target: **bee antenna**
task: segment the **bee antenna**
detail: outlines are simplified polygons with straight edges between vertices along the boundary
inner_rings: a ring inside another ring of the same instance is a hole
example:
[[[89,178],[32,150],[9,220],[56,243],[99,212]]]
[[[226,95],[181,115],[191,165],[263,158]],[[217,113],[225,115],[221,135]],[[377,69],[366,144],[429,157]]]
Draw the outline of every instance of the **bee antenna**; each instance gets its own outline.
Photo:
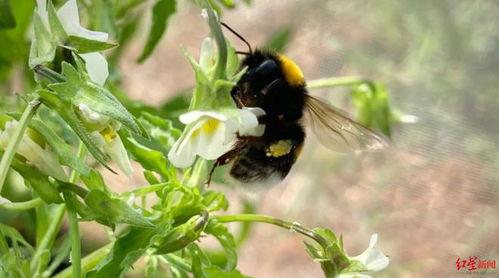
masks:
[[[252,49],[251,45],[239,34],[226,24],[224,22],[220,22],[220,24],[226,28],[232,33],[245,43],[248,46],[249,52],[241,52],[239,51],[235,53],[240,54],[248,55],[252,53],[253,52]]]

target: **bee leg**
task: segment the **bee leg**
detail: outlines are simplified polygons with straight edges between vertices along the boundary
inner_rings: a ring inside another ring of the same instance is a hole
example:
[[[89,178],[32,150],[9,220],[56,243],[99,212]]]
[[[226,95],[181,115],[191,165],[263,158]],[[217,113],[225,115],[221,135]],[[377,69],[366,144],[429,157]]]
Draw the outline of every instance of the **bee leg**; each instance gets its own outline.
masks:
[[[232,98],[236,104],[237,107],[240,108],[244,107],[244,105],[238,94],[239,88],[238,86],[234,86],[231,91],[230,93]]]
[[[224,154],[218,158],[217,159],[213,165],[209,173],[207,181],[205,183],[206,186],[209,186],[211,182],[212,176],[214,172],[214,171],[218,166],[222,166],[227,164],[233,160],[240,153],[242,149],[241,147],[237,147],[233,149]]]

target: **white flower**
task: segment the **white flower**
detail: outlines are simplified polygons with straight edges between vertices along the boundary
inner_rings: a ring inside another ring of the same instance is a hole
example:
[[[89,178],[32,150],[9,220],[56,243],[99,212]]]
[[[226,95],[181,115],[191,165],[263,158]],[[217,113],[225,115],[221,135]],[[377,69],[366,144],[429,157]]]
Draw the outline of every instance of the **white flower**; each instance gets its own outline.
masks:
[[[180,116],[180,121],[187,125],[182,135],[174,144],[168,155],[169,160],[177,167],[185,168],[190,166],[194,162],[197,155],[209,160],[216,159],[231,149],[234,143],[237,139],[237,133],[242,136],[262,136],[264,127],[258,123],[258,116],[266,114],[261,108],[244,108],[240,109],[226,110],[225,113],[212,111],[191,111]]]
[[[76,36],[92,40],[104,42],[108,40],[108,33],[93,31],[83,28],[80,24],[79,14],[76,0],[69,0],[56,12],[65,30],[69,35]],[[108,68],[108,64],[104,56],[98,52],[89,53],[81,54],[80,55],[85,62],[86,68],[87,71],[91,80],[100,85],[104,84],[109,74]],[[37,12],[48,27],[48,15],[46,7],[46,0],[37,0]]]
[[[88,129],[90,129],[93,140],[97,146],[103,149],[126,175],[130,176],[134,173],[128,155],[121,139],[117,132],[121,128],[121,124],[105,115],[100,114],[90,109],[86,104],[80,103],[78,106],[80,113],[79,112],[80,117]]]
[[[30,138],[28,134],[25,132],[17,149],[17,153],[22,156],[31,164],[37,168],[42,172],[48,175],[63,181],[67,181],[67,177],[56,156],[53,152],[46,147],[43,148]],[[5,122],[5,129],[0,132],[0,148],[6,149],[13,135],[18,125],[16,120]]]
[[[361,254],[350,259],[356,260],[360,262],[364,265],[368,272],[377,272],[382,270],[388,266],[389,262],[389,258],[379,249],[376,246],[378,235],[373,233],[370,240],[369,247]],[[337,278],[373,278],[366,274],[361,273],[357,272],[351,272],[347,273],[341,273]]]

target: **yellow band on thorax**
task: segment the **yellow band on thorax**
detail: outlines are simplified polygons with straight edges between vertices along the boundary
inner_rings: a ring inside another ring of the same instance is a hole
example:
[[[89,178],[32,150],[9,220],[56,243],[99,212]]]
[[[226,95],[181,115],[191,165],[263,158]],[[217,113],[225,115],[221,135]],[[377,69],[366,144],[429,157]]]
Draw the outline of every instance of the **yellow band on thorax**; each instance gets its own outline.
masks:
[[[292,86],[299,86],[304,85],[304,78],[303,74],[301,70],[292,60],[287,57],[283,55],[278,55],[278,59],[281,63],[282,70],[285,78],[288,83]]]

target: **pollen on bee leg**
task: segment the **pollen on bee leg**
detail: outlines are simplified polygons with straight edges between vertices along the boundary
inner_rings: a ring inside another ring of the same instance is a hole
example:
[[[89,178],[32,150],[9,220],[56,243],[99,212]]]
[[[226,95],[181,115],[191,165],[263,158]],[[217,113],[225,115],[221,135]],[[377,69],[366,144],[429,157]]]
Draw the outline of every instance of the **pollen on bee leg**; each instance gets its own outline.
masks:
[[[293,146],[291,141],[289,140],[279,140],[278,142],[269,146],[266,151],[266,156],[271,157],[279,157],[288,154],[291,150]]]

